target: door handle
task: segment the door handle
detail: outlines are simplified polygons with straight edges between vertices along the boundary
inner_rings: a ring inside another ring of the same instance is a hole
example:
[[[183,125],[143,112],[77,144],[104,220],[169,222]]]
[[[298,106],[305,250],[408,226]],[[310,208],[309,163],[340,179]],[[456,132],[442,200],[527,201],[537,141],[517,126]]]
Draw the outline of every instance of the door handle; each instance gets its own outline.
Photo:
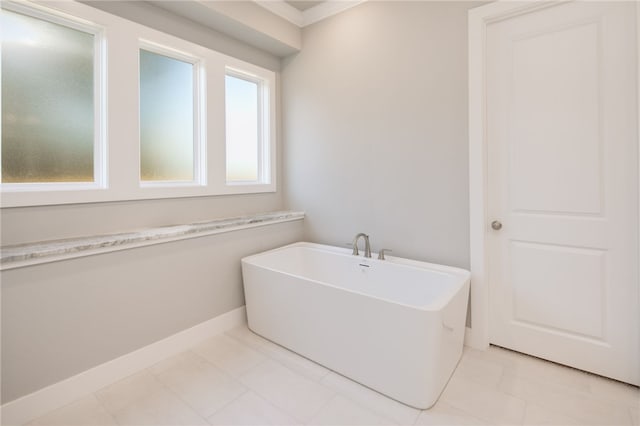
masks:
[[[500,221],[496,220],[495,220],[491,222],[491,228],[495,230],[500,230],[502,227],[502,223]]]

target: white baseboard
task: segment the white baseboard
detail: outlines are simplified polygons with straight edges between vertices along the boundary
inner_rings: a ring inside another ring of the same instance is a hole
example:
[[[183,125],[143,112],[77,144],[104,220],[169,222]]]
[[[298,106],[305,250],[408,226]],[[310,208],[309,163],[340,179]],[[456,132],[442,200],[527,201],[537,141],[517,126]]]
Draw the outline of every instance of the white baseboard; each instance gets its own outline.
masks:
[[[204,340],[246,323],[245,307],[243,306],[132,352],[27,395],[2,405],[0,415],[2,425],[18,425],[23,424],[70,403],[88,394],[95,392],[104,387],[150,366],[166,358],[184,351]]]

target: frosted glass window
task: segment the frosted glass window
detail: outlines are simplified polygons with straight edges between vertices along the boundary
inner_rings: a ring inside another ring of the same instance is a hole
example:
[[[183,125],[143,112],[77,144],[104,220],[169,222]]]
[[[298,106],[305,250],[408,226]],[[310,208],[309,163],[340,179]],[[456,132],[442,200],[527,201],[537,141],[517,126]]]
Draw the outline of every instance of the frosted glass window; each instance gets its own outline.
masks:
[[[141,180],[146,181],[194,181],[194,64],[145,50],[140,50],[140,128]]]
[[[259,174],[259,143],[260,139],[259,126],[260,121],[259,94],[260,85],[258,83],[230,75],[226,75],[226,178],[227,182],[257,181]]]
[[[94,182],[94,39],[96,35],[4,9],[0,12],[1,43],[2,127],[1,149],[2,153],[2,183],[81,182]]]

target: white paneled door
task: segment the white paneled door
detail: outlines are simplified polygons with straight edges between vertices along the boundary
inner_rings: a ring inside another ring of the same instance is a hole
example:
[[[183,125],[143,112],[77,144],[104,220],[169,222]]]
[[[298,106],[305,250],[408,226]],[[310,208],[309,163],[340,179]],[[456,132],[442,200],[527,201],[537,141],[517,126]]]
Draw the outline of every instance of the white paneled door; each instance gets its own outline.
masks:
[[[487,25],[486,50],[487,126],[489,290],[490,310],[489,334],[491,343],[634,384],[639,384],[639,345],[640,323],[638,269],[638,116],[636,3],[630,2],[580,2],[560,3],[510,17]]]

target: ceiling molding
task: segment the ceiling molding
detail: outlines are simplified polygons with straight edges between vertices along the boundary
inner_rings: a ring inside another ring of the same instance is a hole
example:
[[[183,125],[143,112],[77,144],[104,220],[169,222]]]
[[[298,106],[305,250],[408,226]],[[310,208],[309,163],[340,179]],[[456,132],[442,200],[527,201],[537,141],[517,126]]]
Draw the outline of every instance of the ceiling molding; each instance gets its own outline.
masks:
[[[304,27],[304,17],[302,12],[292,6],[288,4],[283,0],[254,0],[256,4],[285,19],[290,22],[299,27]]]
[[[316,6],[310,8],[304,11],[301,11],[288,4],[283,0],[254,0],[256,4],[285,19],[295,25],[301,28],[312,24],[344,11],[366,1],[364,0],[326,1]]]
[[[368,0],[351,0],[349,1],[326,1],[303,12],[304,22],[303,26],[307,26],[342,12]]]
[[[263,14],[270,17],[275,17],[270,12],[259,7],[257,3],[251,2],[226,2],[195,0],[147,0],[148,3],[159,8],[195,22],[279,57],[285,57],[291,54],[299,52],[301,48],[301,36],[299,27],[286,20],[278,19],[280,25],[256,25],[256,22],[262,22],[262,19],[256,19],[257,15]],[[291,31],[281,31],[283,26],[287,26]],[[104,3],[120,3],[117,1],[107,1]]]

